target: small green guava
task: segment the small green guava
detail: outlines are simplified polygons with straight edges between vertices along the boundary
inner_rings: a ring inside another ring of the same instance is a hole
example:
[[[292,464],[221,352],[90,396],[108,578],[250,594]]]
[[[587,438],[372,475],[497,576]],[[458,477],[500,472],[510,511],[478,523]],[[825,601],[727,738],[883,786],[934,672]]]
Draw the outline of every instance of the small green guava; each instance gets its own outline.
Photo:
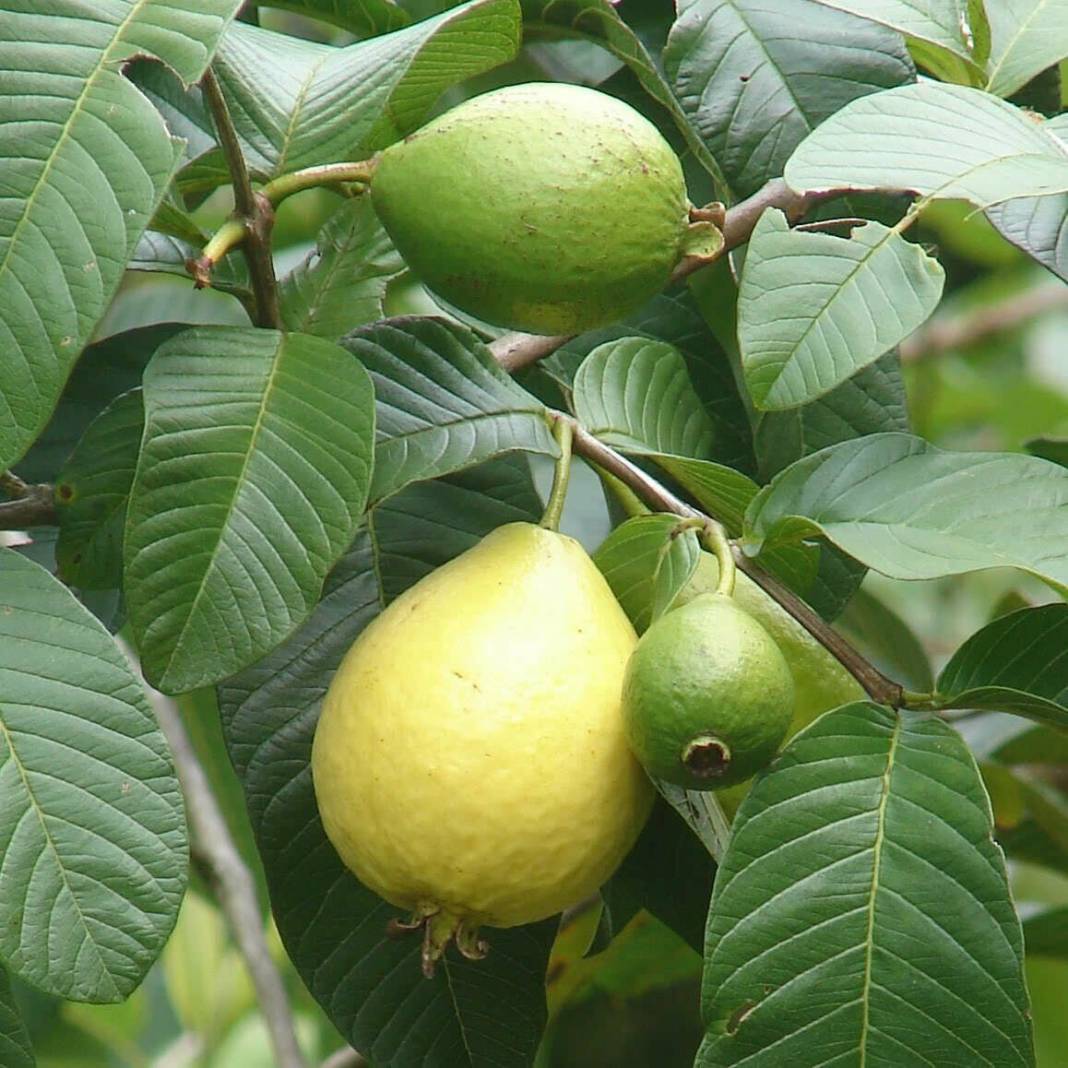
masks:
[[[690,789],[707,790],[733,785],[748,779],[772,760],[785,738],[794,710],[794,682],[785,658],[768,632],[729,597],[715,593],[702,595],[662,617],[644,633],[629,660],[623,688],[624,726],[630,746],[650,776]]]
[[[496,90],[466,101],[382,153],[371,182],[372,203],[390,237],[411,268],[431,290],[466,313],[498,326],[544,334],[572,334],[607,325],[633,312],[665,286],[685,250],[690,207],[680,162],[656,128],[629,105],[596,90],[559,83],[530,83]]]

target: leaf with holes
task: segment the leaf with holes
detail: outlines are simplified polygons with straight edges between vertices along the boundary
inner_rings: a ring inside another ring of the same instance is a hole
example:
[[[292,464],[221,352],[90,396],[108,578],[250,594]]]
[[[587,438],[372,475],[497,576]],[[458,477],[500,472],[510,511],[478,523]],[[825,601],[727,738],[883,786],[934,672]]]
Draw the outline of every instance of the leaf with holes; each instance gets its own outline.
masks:
[[[105,629],[60,583],[40,567],[11,550],[0,550],[0,808],[0,957],[16,976],[55,996],[79,1001],[110,1002],[123,1000],[142,980],[170,935],[186,883],[187,843],[182,800],[167,746],[137,678]]]
[[[982,19],[982,11],[966,0],[818,0],[822,4],[868,19],[901,33],[909,39],[910,49],[920,62],[942,80],[978,85],[983,82],[985,60],[982,33],[975,33],[976,25],[969,31],[968,22],[977,23]]]
[[[747,552],[823,534],[857,560],[891,577],[906,579],[932,578],[997,567],[1016,567],[1034,574],[1061,590],[1068,590],[1068,557],[1063,549],[1068,538],[1068,471],[1045,460],[1016,454],[948,452],[908,434],[878,434],[832,446],[793,464],[762,489],[749,506],[744,537]]]
[[[266,178],[309,166],[369,155],[415,130],[426,118],[440,94],[453,85],[515,58],[520,39],[520,12],[517,0],[474,0],[384,36],[338,48],[235,22],[222,41],[214,66],[251,168]]]
[[[122,577],[122,543],[127,504],[137,462],[144,425],[143,393],[138,388],[118,397],[89,426],[56,481],[56,509],[60,530],[55,550],[59,575],[63,581],[85,589],[108,589],[120,587]]]
[[[371,501],[378,501],[416,481],[445,475],[508,451],[520,449],[556,456],[558,449],[550,431],[544,406],[502,371],[485,345],[467,328],[433,318],[406,317],[386,320],[353,331],[340,342],[365,365],[375,383],[377,436]]]
[[[702,1008],[707,1034],[696,1061],[697,1068],[726,1068],[731,1065],[928,1064],[934,1051],[943,1065],[1029,1068],[1034,1063],[1028,1001],[1022,970],[1022,936],[1009,891],[1003,857],[994,842],[990,805],[970,753],[953,730],[940,721],[861,702],[828,713],[796,737],[746,797],[736,817],[730,845],[718,871],[709,914]]]
[[[1068,7],[1060,0],[999,0],[986,5],[991,35],[991,51],[986,91],[1002,97],[1010,96],[1047,68],[1053,66],[1068,55]]]
[[[372,387],[360,364],[335,344],[305,335],[224,327],[192,329],[159,348],[144,376],[145,434],[129,503],[125,535],[125,590],[131,623],[147,677],[164,692],[182,692],[217,681],[265,654],[305,619],[319,597],[325,575],[350,542],[364,508],[371,471],[374,420]]]
[[[937,687],[939,707],[982,709],[1010,712],[1068,731],[1068,604],[1058,603],[1013,612],[995,620],[970,637],[957,651],[940,674]]]
[[[791,152],[809,132],[852,100],[869,93],[915,80],[915,70],[899,36],[890,30],[805,0],[779,0],[773,6],[759,0],[691,0],[681,4],[664,53],[664,65],[683,110],[723,169],[736,195],[747,196],[780,174]],[[806,27],[803,35],[791,31],[798,24]]]
[[[369,198],[364,196],[349,201],[336,210],[320,231],[316,249],[287,275],[280,285],[280,299],[283,318],[288,329],[336,340],[352,328],[382,318],[387,282],[404,270],[404,264],[372,210]]]
[[[800,144],[785,168],[785,179],[798,193],[845,186],[857,190],[905,191],[941,199],[964,199],[984,208],[1017,197],[1040,196],[1068,191],[1068,151],[1046,124],[1035,123],[1023,111],[980,90],[954,85],[922,82],[857,99],[826,121]]]
[[[218,38],[240,5],[236,0],[205,0],[193,9],[184,0],[114,0],[108,5],[86,5],[70,0],[57,0],[45,14],[36,3],[17,3],[0,23],[0,80],[5,119],[0,129],[0,154],[5,176],[0,215],[0,470],[19,459],[46,423],[71,368],[116,291],[127,259],[152,215],[179,160],[179,150],[153,106],[121,73],[121,64],[135,54],[155,54],[189,82],[203,74]]]
[[[35,1060],[31,1044],[18,1007],[13,997],[8,976],[4,968],[0,964],[0,1063],[7,1068],[34,1068]]]
[[[321,699],[343,654],[381,608],[424,574],[474,545],[485,533],[506,522],[536,520],[542,508],[523,457],[504,457],[444,480],[412,485],[368,514],[368,526],[331,574],[326,595],[307,622],[270,656],[225,683],[220,692],[224,729],[232,760],[244,787],[269,882],[279,931],[302,978],[346,1040],[385,1068],[437,1063],[462,1068],[526,1068],[532,1061],[546,1016],[544,978],[555,922],[486,933],[493,948],[485,961],[471,963],[450,951],[431,981],[421,976],[418,943],[387,936],[386,924],[402,914],[361,886],[344,867],[325,836],[317,814],[308,761]]]
[[[827,234],[792,230],[782,212],[770,209],[762,214],[749,244],[739,292],[739,342],[747,386],[758,409],[798,408],[828,393],[894,347],[922,324],[938,305],[944,280],[943,268],[921,248],[878,222],[866,222],[847,239]]]

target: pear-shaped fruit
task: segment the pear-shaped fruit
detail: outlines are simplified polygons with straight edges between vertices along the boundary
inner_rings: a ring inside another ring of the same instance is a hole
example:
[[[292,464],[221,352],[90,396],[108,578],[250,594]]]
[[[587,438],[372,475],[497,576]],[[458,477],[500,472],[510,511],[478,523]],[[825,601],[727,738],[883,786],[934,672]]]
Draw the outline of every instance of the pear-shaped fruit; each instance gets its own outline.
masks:
[[[609,877],[635,840],[651,806],[652,788],[626,744],[620,708],[620,685],[637,636],[602,577],[578,542],[552,531],[520,522],[499,528],[473,548],[423,579],[394,601],[359,637],[341,663],[323,704],[312,753],[313,780],[324,827],[342,859],[368,888],[413,914],[413,926],[425,926],[425,964],[430,966],[450,936],[469,954],[477,954],[479,924],[506,927],[544,919],[594,892]]]
[[[691,789],[713,789],[744,781],[769,763],[784,739],[793,714],[794,685],[788,664],[768,632],[728,597],[716,593],[703,595],[662,617],[644,633],[628,664],[623,693],[624,721],[630,746],[651,776]]]
[[[631,313],[665,286],[681,254],[690,209],[679,159],[654,126],[624,102],[589,88],[555,83],[532,83],[499,89],[466,101],[382,153],[370,186],[375,209],[403,257],[429,288],[463,311],[492,324],[536,333],[569,334],[604,326]]]

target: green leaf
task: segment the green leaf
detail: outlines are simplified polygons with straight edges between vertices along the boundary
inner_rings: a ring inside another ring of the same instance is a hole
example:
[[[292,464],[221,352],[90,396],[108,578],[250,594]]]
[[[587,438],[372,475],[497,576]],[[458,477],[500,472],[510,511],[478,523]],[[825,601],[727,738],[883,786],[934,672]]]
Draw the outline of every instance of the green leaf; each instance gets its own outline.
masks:
[[[928,656],[917,636],[900,616],[870,592],[860,588],[855,594],[838,619],[838,627],[862,653],[887,675],[911,690],[926,693],[934,689],[934,681]]]
[[[0,964],[0,1062],[7,1068],[34,1068],[35,1062],[32,1046],[17,1005],[14,1000],[7,973]]]
[[[1028,955],[1050,956],[1063,958],[1068,957],[1068,906],[1042,908],[1025,915],[1023,921],[1023,932]]]
[[[128,499],[134,476],[144,425],[144,408],[141,390],[137,389],[117,397],[88,427],[57,479],[55,498],[60,530],[55,550],[59,574],[63,581],[85,589],[110,589],[120,587],[122,578],[123,534]]]
[[[1013,612],[995,620],[970,637],[956,652],[940,675],[937,688],[940,707],[982,709],[1009,712],[1068,731],[1068,604],[1057,603]]]
[[[0,155],[5,171],[5,191],[0,212],[0,470],[20,458],[48,420],[70,369],[109,303],[121,279],[124,265],[151,217],[178,162],[179,150],[152,104],[121,75],[121,64],[136,54],[155,54],[189,82],[203,74],[218,38],[239,6],[237,0],[205,0],[194,8],[178,0],[115,0],[105,7],[68,0],[17,0],[0,25],[0,69],[3,73],[4,124],[0,133]]]
[[[1068,439],[1061,438],[1039,437],[1025,443],[1028,452],[1034,455],[1068,468]]]
[[[522,0],[525,35],[535,40],[540,30],[553,40],[559,33],[580,36],[600,44],[630,68],[647,94],[671,115],[698,163],[710,174],[725,198],[729,192],[728,184],[717,161],[702,141],[661,72],[659,63],[650,53],[634,29],[623,20],[610,0]]]
[[[140,386],[144,370],[156,348],[186,327],[182,323],[160,323],[113,335],[89,346],[75,365],[50,421],[32,448],[17,466],[18,473],[29,482],[54,481],[71,452],[94,418],[119,395]]]
[[[485,961],[469,963],[450,951],[432,981],[421,976],[418,941],[387,937],[386,923],[401,913],[361,886],[342,864],[326,838],[317,815],[309,762],[319,703],[344,652],[385,604],[427,572],[475,544],[484,534],[505,522],[534,520],[542,510],[523,457],[505,457],[444,480],[413,485],[368,513],[368,526],[330,576],[327,594],[309,619],[282,647],[220,688],[223,723],[231,756],[243,784],[267,873],[279,931],[302,978],[344,1038],[384,1068],[437,1064],[460,1068],[528,1068],[545,1021],[544,974],[555,923],[486,932],[492,949]]]
[[[782,211],[764,211],[749,242],[739,293],[739,343],[747,387],[758,409],[796,408],[823,396],[886,353],[921,325],[938,305],[945,276],[941,266],[918,245],[905,241],[896,231],[873,221],[856,228],[851,239],[791,229]]]
[[[994,761],[1004,765],[1023,764],[1068,764],[1068,736],[1049,727],[1039,726],[1010,714],[992,712],[962,718],[954,724],[978,759]]]
[[[785,168],[785,179],[798,193],[843,186],[858,190],[905,191],[940,199],[964,199],[984,208],[1008,199],[1068,191],[1068,152],[1046,124],[1036,123],[1018,109],[979,90],[960,86],[922,82],[857,99],[825,122],[800,145]]]
[[[391,0],[270,0],[260,5],[291,12],[319,20],[349,31],[360,37],[372,37],[402,28],[410,22],[410,17],[404,8]]]
[[[138,679],[108,633],[65,587],[37,565],[8,549],[0,552],[0,676],[3,680],[0,734],[0,955],[14,974],[50,994],[72,1000],[102,1002],[121,1001],[142,981],[173,927],[186,882],[187,844],[182,799],[167,747]]]
[[[334,213],[320,231],[316,249],[281,282],[280,293],[282,314],[288,329],[336,340],[354,327],[382,318],[387,282],[405,269],[404,265],[374,213],[368,196],[362,196],[346,202]]]
[[[475,464],[505,452],[520,449],[556,456],[559,452],[550,431],[544,406],[502,371],[485,345],[468,328],[436,319],[409,317],[386,320],[355,330],[340,343],[360,360],[373,378],[376,399],[377,435],[371,501],[379,501],[415,481],[437,477]]]
[[[190,276],[186,266],[187,260],[199,258],[204,241],[195,244],[181,237],[148,229],[140,238],[127,265],[127,270],[170,274],[188,281]],[[241,256],[228,256],[213,267],[211,282],[212,288],[236,296],[248,305],[252,299],[252,292],[247,269]],[[158,215],[152,222],[156,226],[161,225]]]
[[[440,94],[452,85],[513,59],[519,46],[520,16],[518,0],[471,0],[429,19],[384,36],[338,48],[239,23],[233,24],[221,43],[215,67],[251,168],[263,178],[342,159],[358,159],[405,136],[423,123]]]
[[[822,4],[872,20],[906,36],[917,59],[942,80],[979,84],[983,77],[982,58],[975,54],[966,29],[964,4],[959,0],[818,0]]]
[[[671,609],[679,594],[689,581],[697,566],[701,551],[695,532],[691,530],[671,535],[661,546],[653,574],[653,592],[650,621],[654,622]]]
[[[1003,857],[993,841],[990,806],[973,760],[960,739],[942,722],[861,702],[830,712],[796,737],[748,794],[736,817],[730,846],[718,872],[709,917],[702,1009],[708,1033],[695,1063],[701,1068],[735,1065],[930,1065],[1007,1067],[1033,1065],[1028,1000],[1022,972],[1023,940],[1008,889]]]
[[[915,79],[915,70],[899,37],[884,28],[804,0],[780,0],[772,6],[755,0],[691,0],[681,4],[664,53],[664,65],[683,110],[719,163],[737,196],[747,196],[781,173],[792,150],[813,129],[852,100],[876,90],[890,88]],[[791,28],[804,24],[805,34],[790,33]]]
[[[305,619],[318,599],[326,573],[350,542],[366,503],[374,425],[372,385],[359,364],[335,344],[310,336],[244,328],[190,329],[159,348],[144,376],[145,436],[130,499],[125,534],[125,589],[130,619],[147,677],[164,692],[182,692],[220,680],[266,653]]]
[[[1068,8],[1058,0],[1000,0],[986,5],[992,38],[992,43],[987,91],[1002,97],[1011,96],[1042,71],[1068,56]]]
[[[1041,459],[1014,454],[947,452],[909,434],[876,434],[827,448],[793,464],[755,497],[746,516],[746,552],[822,534],[861,562],[891,577],[906,579],[930,578],[996,567],[1015,567],[1033,573],[1061,590],[1068,590],[1068,557],[1063,550],[1068,536],[1068,471]]]

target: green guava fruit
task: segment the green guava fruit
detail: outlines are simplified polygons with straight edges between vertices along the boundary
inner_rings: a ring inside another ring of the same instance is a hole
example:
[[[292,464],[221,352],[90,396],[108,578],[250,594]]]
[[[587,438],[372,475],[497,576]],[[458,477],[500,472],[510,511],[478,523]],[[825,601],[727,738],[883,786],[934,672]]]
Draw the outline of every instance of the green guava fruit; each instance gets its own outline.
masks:
[[[538,334],[572,334],[607,325],[628,315],[665,287],[682,254],[690,205],[679,160],[655,127],[627,104],[590,88],[554,83],[531,83],[498,89],[467,101],[382,152],[370,185],[374,208],[400,253],[425,285],[457,308],[488,323]]]
[[[781,746],[793,716],[794,682],[786,659],[766,630],[728,596],[707,593],[663,616],[644,633],[629,660],[623,686],[624,727],[632,750],[651,776],[693,790],[715,789],[743,782],[768,764]]]

